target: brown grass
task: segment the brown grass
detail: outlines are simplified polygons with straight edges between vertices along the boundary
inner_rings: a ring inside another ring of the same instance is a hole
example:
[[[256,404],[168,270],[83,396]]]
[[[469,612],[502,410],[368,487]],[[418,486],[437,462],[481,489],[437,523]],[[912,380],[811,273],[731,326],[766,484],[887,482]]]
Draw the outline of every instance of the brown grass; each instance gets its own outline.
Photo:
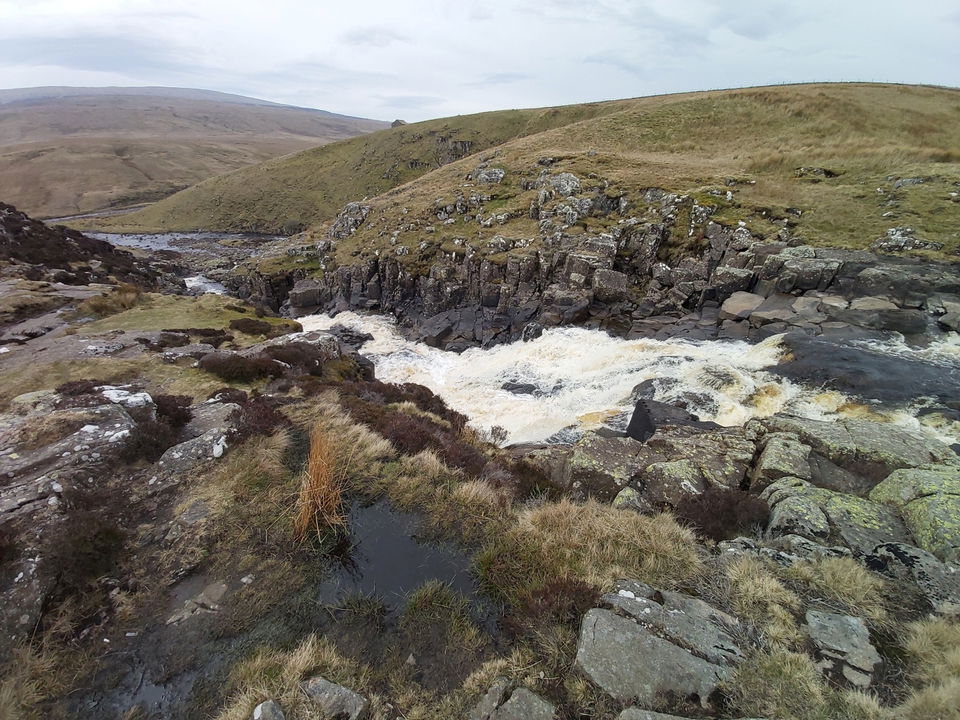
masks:
[[[104,317],[116,314],[132,308],[139,304],[143,295],[143,289],[133,284],[124,283],[117,286],[109,292],[82,302],[77,308],[76,314],[81,317],[86,316]]]
[[[262,649],[233,669],[228,684],[231,693],[229,701],[217,716],[217,720],[249,720],[256,705],[271,698],[280,704],[288,718],[317,718],[316,711],[299,686],[301,680],[319,674],[333,682],[342,684],[361,693],[368,683],[369,671],[339,654],[333,645],[325,639],[310,634],[293,650]]]
[[[733,561],[724,568],[724,578],[728,585],[729,602],[736,615],[754,624],[762,634],[762,640],[767,647],[776,648],[793,645],[799,641],[800,635],[793,613],[800,608],[800,598],[779,580],[764,562],[754,557],[744,556]]]
[[[312,535],[322,536],[326,530],[346,527],[343,497],[344,486],[350,463],[348,458],[341,458],[335,439],[321,428],[315,428],[311,434],[307,466],[302,478],[293,524],[295,537],[302,543]]]
[[[46,415],[33,419],[20,428],[17,439],[17,444],[24,450],[34,450],[58,441],[73,433],[89,422],[95,421],[99,418],[92,413],[79,411],[64,411]]]
[[[554,580],[572,576],[601,588],[608,588],[619,578],[636,578],[664,588],[671,588],[690,580],[702,571],[703,566],[692,531],[682,527],[668,514],[649,516],[623,511],[592,501],[579,505],[566,499],[521,511],[514,525],[496,534],[478,558],[479,572],[486,584],[506,601],[513,603],[522,602],[532,592]]]

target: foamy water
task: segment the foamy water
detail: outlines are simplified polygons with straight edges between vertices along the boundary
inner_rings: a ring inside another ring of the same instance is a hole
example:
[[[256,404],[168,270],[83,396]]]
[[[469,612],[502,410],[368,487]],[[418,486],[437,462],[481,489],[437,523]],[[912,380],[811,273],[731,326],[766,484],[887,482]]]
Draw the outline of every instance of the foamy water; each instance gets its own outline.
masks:
[[[548,329],[537,339],[455,354],[403,339],[389,317],[344,312],[331,319],[323,314],[298,318],[305,330],[326,330],[338,323],[371,334],[374,339],[363,346],[362,352],[375,363],[377,378],[386,382],[415,382],[429,387],[455,409],[467,415],[474,426],[487,429],[497,424],[509,432],[511,442],[537,442],[568,426],[595,427],[612,416],[632,410],[631,392],[638,384],[652,379],[655,400],[675,404],[680,402],[700,418],[728,426],[740,425],[753,418],[784,412],[822,420],[858,414],[906,425],[954,442],[942,429],[921,427],[910,408],[870,408],[840,393],[803,386],[768,372],[779,362],[784,351],[778,335],[758,344],[730,341],[628,340],[612,337],[602,332],[571,327]],[[536,394],[517,394],[501,388],[506,382],[536,386]]]

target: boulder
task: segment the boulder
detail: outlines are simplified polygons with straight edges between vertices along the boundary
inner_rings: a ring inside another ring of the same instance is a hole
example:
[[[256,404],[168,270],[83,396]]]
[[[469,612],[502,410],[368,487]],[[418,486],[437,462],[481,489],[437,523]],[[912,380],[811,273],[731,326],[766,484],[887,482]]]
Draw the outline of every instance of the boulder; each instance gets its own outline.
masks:
[[[894,424],[851,418],[845,418],[832,422],[815,420],[785,415],[776,415],[761,421],[769,431],[794,433],[801,442],[842,468],[876,482],[886,477],[894,470],[950,461],[957,462],[957,456],[949,447],[925,435]]]
[[[744,657],[734,636],[739,627],[738,621],[701,601],[678,593],[657,590],[638,581],[620,581],[613,592],[602,597],[607,607],[592,609],[583,617],[575,664],[594,682],[618,701],[635,701],[649,707],[669,695],[684,700],[697,700],[704,708],[710,708],[714,694],[721,683],[731,679],[736,666]]]
[[[321,676],[317,676],[301,682],[301,688],[324,718],[329,718],[339,720],[364,720],[368,714],[368,703],[367,699],[355,692],[344,687],[331,682]]]
[[[612,500],[630,481],[636,470],[636,457],[644,445],[631,437],[605,437],[595,433],[588,433],[575,444],[567,457],[562,471],[564,478],[563,485],[569,487],[574,496],[579,498],[594,497],[604,500]]]
[[[502,181],[506,174],[504,169],[495,167],[489,168],[483,167],[485,168],[478,168],[474,174],[474,179],[478,182],[488,184],[498,184]]]
[[[681,484],[690,482],[697,486],[696,478],[700,478],[704,483],[730,489],[739,488],[745,478],[755,453],[755,444],[746,438],[742,430],[738,428],[722,428],[705,430],[694,426],[667,426],[659,429],[644,445],[637,458],[638,471],[637,478],[641,492],[645,492],[648,482],[674,481]]]
[[[183,427],[183,435],[188,438],[194,438],[212,431],[218,432],[222,435],[228,434],[235,426],[233,416],[241,407],[234,403],[228,403],[208,401],[191,408],[192,416],[189,422]]]
[[[799,535],[786,535],[766,540],[761,543],[750,538],[742,537],[718,543],[717,548],[722,557],[733,556],[752,555],[770,560],[783,567],[789,567],[797,563],[828,557],[847,557],[851,555],[849,548],[821,545]]]
[[[714,289],[718,300],[725,300],[735,293],[747,291],[751,286],[754,275],[753,270],[722,265],[716,268],[711,276],[710,283]]]
[[[722,304],[719,316],[721,320],[736,320],[745,319],[764,302],[764,296],[741,291],[735,292],[727,299]]]
[[[773,483],[760,494],[771,506],[771,514],[768,531],[775,534],[795,534],[818,542],[823,541],[847,546],[857,555],[867,555],[879,544],[887,542],[911,543],[911,535],[897,512],[888,506],[861,498],[816,487],[802,479],[786,477]]]
[[[761,490],[782,477],[797,477],[809,481],[812,476],[809,460],[810,448],[799,441],[798,436],[792,433],[770,433],[763,439],[763,449],[755,464],[751,484],[752,489]]]
[[[806,615],[806,625],[808,634],[814,646],[817,659],[817,666],[824,675],[837,682],[845,682],[854,687],[865,690],[872,682],[873,674],[881,662],[881,657],[870,641],[868,628],[862,619],[849,616],[813,610],[807,610]]]
[[[468,715],[468,720],[552,720],[556,713],[556,708],[551,704],[526,688],[519,688],[513,691],[507,700],[507,695],[510,685],[508,680],[504,678],[498,678],[494,683],[480,702]]]
[[[565,171],[550,178],[549,183],[558,194],[563,197],[567,197],[579,193],[581,189],[581,183],[578,177]]]
[[[865,558],[868,567],[901,581],[913,583],[935,612],[950,615],[960,614],[960,566],[952,563],[944,563],[928,552],[916,547],[901,543],[884,543],[876,547],[872,553]]]
[[[595,298],[601,302],[608,303],[618,302],[626,299],[628,292],[628,278],[624,273],[608,269],[599,269],[594,272],[592,280],[592,286]]]
[[[644,442],[654,434],[656,428],[650,412],[644,399],[637,402],[626,431],[627,436],[640,442]]]
[[[960,557],[960,465],[932,465],[923,467],[897,470],[872,489],[869,496],[872,501],[885,504],[898,509],[919,546],[943,560],[957,561]]]

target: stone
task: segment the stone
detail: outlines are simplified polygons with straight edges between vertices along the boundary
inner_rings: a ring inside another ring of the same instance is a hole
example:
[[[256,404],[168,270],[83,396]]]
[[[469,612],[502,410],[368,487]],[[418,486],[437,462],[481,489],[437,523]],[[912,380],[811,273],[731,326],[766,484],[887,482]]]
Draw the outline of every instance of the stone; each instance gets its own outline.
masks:
[[[627,436],[636,440],[642,443],[649,439],[655,432],[656,426],[649,410],[642,399],[637,402],[626,431]]]
[[[843,681],[859,689],[865,689],[871,684],[874,672],[881,662],[881,657],[870,641],[867,626],[862,619],[850,616],[812,610],[807,610],[806,615],[807,631],[813,643],[818,660],[817,666],[824,675],[839,682]]]
[[[636,470],[636,455],[643,446],[640,442],[628,437],[604,437],[594,433],[588,433],[575,444],[566,460],[563,472],[566,478],[565,485],[571,488],[573,495],[578,498],[595,497],[604,500],[612,500],[622,488],[628,484]]]
[[[556,710],[554,706],[526,688],[518,688],[506,699],[510,684],[507,678],[496,678],[494,683],[477,706],[469,713],[468,720],[553,720]]]
[[[617,494],[612,503],[612,506],[617,509],[630,509],[642,512],[649,512],[654,509],[644,500],[639,491],[632,487],[627,486]]]
[[[699,466],[690,459],[679,459],[679,460],[651,463],[644,468],[641,474],[641,480],[643,487],[642,502],[645,506],[655,508],[676,507],[685,496],[701,494],[709,484]]]
[[[285,716],[279,705],[274,700],[268,700],[255,706],[252,716],[252,720],[285,720]]]
[[[960,561],[960,465],[931,465],[922,467],[897,470],[872,489],[869,496],[872,501],[886,504],[898,509],[918,545],[942,560]]]
[[[183,432],[186,437],[193,438],[208,432],[214,431],[224,435],[234,429],[235,423],[232,419],[233,414],[240,410],[240,406],[234,403],[206,402],[192,407],[192,416],[189,422],[183,427]]]
[[[786,477],[773,483],[760,494],[771,506],[771,516],[767,531],[780,534],[795,534],[818,542],[822,540],[845,545],[858,555],[868,555],[880,542],[911,542],[910,533],[897,512],[887,506],[854,496],[816,487],[802,479]]]
[[[505,169],[493,167],[494,168],[481,168],[474,172],[474,177],[477,182],[488,184],[498,184],[502,181],[506,174]]]
[[[183,474],[196,466],[200,462],[221,457],[228,447],[227,434],[219,428],[215,428],[196,437],[168,448],[157,462],[157,466],[163,471],[166,476],[183,479]]]
[[[753,270],[722,265],[716,268],[711,276],[710,283],[716,293],[718,300],[725,300],[735,293],[747,291],[751,286],[754,276]]]
[[[161,360],[168,363],[174,363],[185,358],[197,360],[205,355],[216,352],[216,348],[211,345],[204,343],[191,343],[179,347],[166,349],[160,355]]]
[[[468,715],[468,720],[492,720],[495,716],[496,711],[504,701],[510,686],[509,680],[502,677],[498,677],[481,700]]]
[[[583,618],[575,663],[590,679],[618,701],[637,701],[642,705],[652,705],[668,694],[684,700],[697,699],[703,707],[709,708],[714,694],[720,684],[732,678],[735,667],[744,657],[731,633],[738,627],[737,621],[700,601],[678,593],[659,591],[637,581],[621,581],[614,592],[604,596],[604,602],[626,615],[603,608],[592,608]]]
[[[679,716],[665,714],[633,707],[623,710],[618,716],[618,720],[688,720]]]
[[[825,538],[830,534],[831,528],[826,516],[817,504],[810,499],[798,496],[791,496],[781,500],[773,506],[768,524],[768,531],[775,534],[795,534],[809,539],[820,538]]]
[[[581,188],[581,184],[578,177],[568,172],[564,172],[550,178],[549,183],[557,193],[563,197],[574,195],[580,192]]]
[[[957,456],[949,447],[923,434],[896,425],[853,418],[844,418],[833,422],[813,420],[786,415],[776,415],[761,421],[769,431],[794,433],[804,443],[840,467],[877,482],[897,469],[922,466],[930,463],[957,462]]]
[[[865,558],[866,563],[872,570],[886,574],[898,580],[913,583],[936,613],[948,615],[960,614],[960,565],[942,562],[929,552],[903,543],[885,543],[877,546],[871,554]]]
[[[513,692],[508,701],[501,706],[491,718],[491,720],[552,720],[556,712],[555,706],[540,697],[526,688],[519,688]]]
[[[624,273],[607,269],[599,269],[594,272],[592,280],[592,286],[595,298],[601,302],[609,303],[616,302],[626,299],[628,292],[628,278]]]
[[[321,676],[316,676],[300,683],[302,689],[311,700],[323,717],[338,720],[363,720],[367,717],[368,705],[367,699],[357,693],[342,686],[333,683]]]
[[[751,485],[753,490],[761,490],[773,482],[783,477],[797,477],[809,481],[812,476],[809,460],[810,448],[802,443],[794,433],[770,433],[764,439],[763,449],[755,465]]]
[[[741,291],[742,292],[735,292],[721,304],[720,317],[721,320],[745,319],[765,301],[763,296]]]
[[[949,312],[938,318],[937,322],[941,325],[956,332],[960,332],[960,312]]]

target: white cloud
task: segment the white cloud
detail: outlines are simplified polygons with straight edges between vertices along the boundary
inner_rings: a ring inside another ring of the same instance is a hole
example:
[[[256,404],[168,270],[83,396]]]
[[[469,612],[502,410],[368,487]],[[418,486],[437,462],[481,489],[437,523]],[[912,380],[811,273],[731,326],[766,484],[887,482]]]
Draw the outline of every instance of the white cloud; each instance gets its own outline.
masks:
[[[806,0],[803,4],[784,0],[459,0],[359,1],[273,0],[269,3],[219,0],[46,0],[21,2],[0,1],[0,86],[110,84],[192,86],[233,92],[363,116],[412,120],[500,108],[551,105],[678,91],[809,80],[872,80],[960,85],[960,52],[956,38],[958,16],[954,0],[916,0],[908,5],[894,0]]]

